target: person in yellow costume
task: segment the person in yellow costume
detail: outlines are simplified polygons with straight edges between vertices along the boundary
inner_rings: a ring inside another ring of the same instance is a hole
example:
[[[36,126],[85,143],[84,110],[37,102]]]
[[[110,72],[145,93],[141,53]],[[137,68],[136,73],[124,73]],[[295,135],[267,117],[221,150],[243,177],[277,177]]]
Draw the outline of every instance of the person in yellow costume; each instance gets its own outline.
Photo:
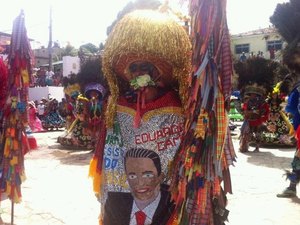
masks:
[[[100,134],[96,150],[90,164],[90,175],[93,179],[95,192],[101,205],[99,224],[103,224],[103,217],[108,192],[130,192],[125,173],[123,163],[124,156],[129,148],[145,148],[156,152],[159,156],[162,163],[162,172],[165,177],[163,183],[168,184],[170,180],[169,171],[170,165],[179,147],[184,128],[184,112],[187,101],[188,76],[191,70],[191,43],[185,29],[171,17],[162,13],[151,10],[136,10],[126,15],[117,23],[107,39],[103,55],[103,72],[108,82],[110,94],[107,101],[105,119],[100,126]]]

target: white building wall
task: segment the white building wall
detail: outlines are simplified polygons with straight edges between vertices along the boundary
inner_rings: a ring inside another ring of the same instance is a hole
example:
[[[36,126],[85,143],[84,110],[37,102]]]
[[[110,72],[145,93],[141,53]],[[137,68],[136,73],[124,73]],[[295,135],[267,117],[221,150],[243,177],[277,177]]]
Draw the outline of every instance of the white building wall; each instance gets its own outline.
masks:
[[[252,51],[254,55],[257,55],[258,51],[262,51],[265,58],[270,59],[270,54],[268,50],[267,49],[267,42],[270,41],[279,40],[282,38],[275,31],[274,33],[270,33],[252,34],[248,34],[232,35],[231,38],[231,47],[232,53],[235,59],[239,59],[240,55],[235,54],[235,46],[241,44],[249,44],[249,53],[246,54],[247,58],[249,56]],[[283,47],[284,49],[284,44]]]
[[[72,73],[77,74],[79,72],[80,68],[80,61],[79,57],[65,56],[63,58],[63,75],[64,77],[67,76]]]
[[[49,99],[47,98],[51,97],[56,99],[59,101],[61,101],[65,96],[63,89],[63,87],[51,86],[48,86],[44,87],[35,87],[29,88],[29,101],[35,101],[35,100],[39,101],[43,98]]]

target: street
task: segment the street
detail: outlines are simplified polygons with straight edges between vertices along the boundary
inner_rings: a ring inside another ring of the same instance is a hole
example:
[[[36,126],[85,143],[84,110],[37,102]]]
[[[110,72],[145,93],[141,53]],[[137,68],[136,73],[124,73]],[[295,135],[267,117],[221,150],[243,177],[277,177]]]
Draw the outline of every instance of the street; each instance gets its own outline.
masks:
[[[14,205],[14,225],[98,225],[97,217],[99,212],[99,205],[92,191],[92,181],[88,177],[88,167],[92,152],[80,149],[74,150],[62,148],[56,141],[57,137],[63,134],[63,130],[41,133],[35,133],[39,148],[26,154],[25,159],[25,170],[27,178],[22,185],[22,202]],[[261,148],[261,152],[241,154],[238,150],[238,127],[232,134],[237,156],[235,166],[230,167],[233,190],[233,194],[228,194],[229,222],[226,224],[235,225],[296,225],[300,224],[300,198],[286,199],[277,198],[276,194],[282,191],[289,184],[282,175],[285,169],[290,169],[290,165],[295,149],[291,148]],[[4,199],[1,203],[1,216],[6,225],[11,223],[11,202]]]

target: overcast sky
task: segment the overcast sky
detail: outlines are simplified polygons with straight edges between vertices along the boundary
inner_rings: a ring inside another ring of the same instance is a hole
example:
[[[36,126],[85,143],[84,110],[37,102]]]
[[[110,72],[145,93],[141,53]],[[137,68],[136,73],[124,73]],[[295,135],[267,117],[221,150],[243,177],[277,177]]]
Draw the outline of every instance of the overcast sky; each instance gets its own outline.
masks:
[[[30,38],[34,39],[42,45],[47,46],[49,38],[49,9],[52,5],[52,15],[53,41],[58,41],[63,47],[69,42],[76,47],[89,42],[98,45],[106,39],[106,29],[116,17],[118,12],[130,1],[128,0],[71,0],[0,0],[1,4],[0,23],[0,31],[3,32],[11,33],[13,21],[23,8],[25,15],[25,21],[28,34]],[[269,27],[269,17],[272,15],[277,4],[288,1],[289,0],[227,0],[227,16],[230,32],[234,34],[260,28]],[[170,2],[179,2],[179,0],[170,0]]]

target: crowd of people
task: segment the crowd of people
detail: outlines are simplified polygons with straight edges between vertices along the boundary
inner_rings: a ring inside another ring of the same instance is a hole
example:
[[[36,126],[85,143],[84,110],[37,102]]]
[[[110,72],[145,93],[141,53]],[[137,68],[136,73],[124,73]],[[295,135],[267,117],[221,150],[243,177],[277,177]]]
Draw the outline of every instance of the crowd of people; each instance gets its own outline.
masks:
[[[49,67],[39,67],[41,68],[37,69],[33,75],[32,87],[36,87],[55,86],[62,86],[62,82],[63,76],[61,69],[57,69],[54,73]]]
[[[29,101],[28,104],[28,111],[29,123],[28,123],[30,130],[27,130],[34,133],[35,132],[41,132],[51,130],[57,130],[63,128],[65,128],[65,120],[63,112],[62,114],[63,109],[61,108],[65,107],[63,104],[64,101],[60,102],[58,102],[58,100],[54,98],[46,99],[47,98],[42,98],[39,102],[37,101]]]

